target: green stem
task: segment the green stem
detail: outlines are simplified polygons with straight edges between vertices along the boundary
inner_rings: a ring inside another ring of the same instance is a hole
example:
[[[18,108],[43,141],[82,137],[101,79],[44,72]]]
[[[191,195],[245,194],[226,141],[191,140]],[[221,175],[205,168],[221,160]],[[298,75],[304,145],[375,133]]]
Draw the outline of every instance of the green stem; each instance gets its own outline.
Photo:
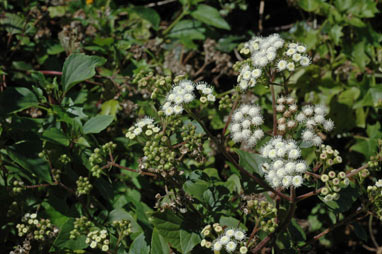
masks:
[[[168,27],[163,31],[162,35],[164,35],[164,36],[168,34],[175,25],[187,14],[188,14],[188,7],[187,4],[185,8],[183,8],[182,12]]]

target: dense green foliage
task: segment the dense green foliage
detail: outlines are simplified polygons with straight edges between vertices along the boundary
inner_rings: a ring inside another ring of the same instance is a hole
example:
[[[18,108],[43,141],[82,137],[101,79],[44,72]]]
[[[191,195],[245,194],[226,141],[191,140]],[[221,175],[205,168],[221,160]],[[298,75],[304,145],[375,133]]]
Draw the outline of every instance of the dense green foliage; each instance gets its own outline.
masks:
[[[214,253],[210,246],[234,229],[236,252],[230,252],[228,244],[219,253],[256,253],[262,250],[266,253],[322,253],[326,250],[350,253],[367,251],[379,253],[382,213],[382,183],[381,179],[382,147],[382,2],[373,0],[278,0],[271,1],[219,0],[139,1],[83,0],[79,1],[1,0],[0,5],[0,126],[0,241],[3,253],[117,253],[121,254]],[[304,129],[300,127],[287,132],[278,127],[295,113],[290,104],[303,108],[307,105],[325,105],[329,110],[325,117],[332,119],[335,126],[331,132],[319,131],[319,138],[328,146],[316,147],[305,141],[296,143],[309,170],[301,174],[304,183],[285,184],[283,188],[273,184],[264,165],[272,160],[263,154],[263,148],[272,137],[280,135],[287,139],[302,139]],[[285,75],[266,65],[253,88],[239,89],[244,69],[253,64],[247,42],[255,36],[267,36],[279,32],[283,42],[299,43],[310,64],[295,64]],[[258,105],[262,113],[261,122],[264,138],[251,147],[235,142],[232,114],[245,104]],[[175,101],[170,113],[165,105],[174,89],[187,79],[205,87],[191,86],[197,95],[181,107]],[[294,100],[284,102],[283,96]],[[283,106],[276,110],[276,102]]]

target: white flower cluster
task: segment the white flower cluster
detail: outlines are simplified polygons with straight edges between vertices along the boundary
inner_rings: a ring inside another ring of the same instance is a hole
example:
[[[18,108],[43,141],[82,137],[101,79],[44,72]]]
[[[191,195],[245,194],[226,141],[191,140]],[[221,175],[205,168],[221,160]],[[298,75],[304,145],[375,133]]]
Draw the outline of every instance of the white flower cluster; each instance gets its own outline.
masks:
[[[261,110],[259,106],[255,105],[250,105],[244,104],[237,109],[232,115],[232,122],[230,126],[231,136],[232,134],[232,140],[236,143],[242,143],[248,147],[253,147],[259,140],[263,138],[264,134],[263,130],[258,127],[264,123],[263,118],[261,114]]]
[[[307,168],[307,163],[303,160],[298,160],[301,155],[301,151],[294,140],[284,140],[279,136],[272,139],[262,148],[261,153],[263,157],[270,160],[270,162],[263,163],[262,167],[265,174],[265,178],[270,184],[272,186],[276,188],[282,186],[286,188],[291,187],[289,186],[300,187],[303,182],[302,174],[306,172]]]
[[[92,248],[93,249],[98,247],[99,248],[103,251],[106,252],[109,250],[109,246],[110,242],[107,238],[108,234],[106,230],[95,230],[88,233],[85,243],[90,244],[90,248]]]
[[[210,248],[216,253],[220,253],[220,251],[224,250],[229,253],[232,253],[238,250],[240,254],[245,254],[248,252],[248,248],[245,245],[245,241],[246,237],[245,232],[240,229],[227,228],[224,232],[218,232],[220,236],[211,244],[206,245],[207,241],[203,239],[200,246]],[[211,227],[212,226],[208,225],[203,229],[202,234],[205,236],[211,235],[210,234]],[[222,227],[218,226],[221,230],[222,231]]]
[[[277,55],[277,51],[278,49],[283,47],[284,43],[283,38],[282,40],[278,34],[273,34],[269,36],[264,38],[258,37],[254,39],[249,42],[251,51],[252,53],[252,62],[254,66],[263,67],[272,62],[276,59]]]
[[[148,117],[144,117],[144,118],[140,120],[133,126],[129,128],[127,134],[126,132],[126,137],[130,139],[133,139],[138,136],[142,134],[143,134],[147,137],[149,137],[156,133],[160,132],[160,128],[153,124],[154,120],[153,119]]]
[[[325,106],[321,105],[318,105],[314,107],[309,105],[303,107],[301,112],[296,116],[296,120],[304,125],[306,128],[302,133],[302,138],[304,141],[311,142],[314,146],[319,146],[322,144],[322,140],[318,134],[320,127],[327,131],[331,131],[334,127],[334,122],[330,119],[326,119],[327,110]]]
[[[298,64],[302,66],[306,66],[310,65],[311,61],[309,57],[303,53],[307,52],[306,51],[306,47],[302,45],[300,45],[296,43],[289,43],[287,49],[284,54],[289,59],[283,59],[278,61],[277,65],[277,69],[278,71],[282,71],[287,70],[291,72],[294,71]]]
[[[176,85],[172,89],[167,96],[166,101],[162,107],[163,113],[168,116],[180,114],[184,111],[183,105],[192,102],[195,98],[194,89],[198,90],[201,95],[200,100],[203,103],[209,102],[213,102],[217,99],[213,94],[213,89],[208,85],[204,82],[199,82],[201,83],[195,84],[189,80],[182,80]]]
[[[241,71],[238,77],[237,81],[241,90],[245,90],[249,87],[254,87],[256,83],[256,80],[261,77],[262,73],[262,70],[258,68],[251,69],[249,65],[245,65],[241,70]]]

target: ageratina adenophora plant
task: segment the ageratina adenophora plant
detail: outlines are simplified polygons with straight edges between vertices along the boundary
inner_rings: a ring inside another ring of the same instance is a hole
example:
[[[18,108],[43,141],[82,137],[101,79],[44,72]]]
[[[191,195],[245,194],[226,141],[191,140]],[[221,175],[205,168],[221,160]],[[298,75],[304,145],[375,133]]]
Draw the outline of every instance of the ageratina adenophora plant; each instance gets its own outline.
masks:
[[[255,37],[238,48],[242,59],[233,66],[239,74],[234,89],[218,94],[217,88],[203,81],[191,81],[185,75],[175,77],[150,74],[139,84],[145,87],[145,94],[148,106],[142,107],[138,119],[124,131],[125,137],[118,138],[118,142],[105,142],[90,149],[90,144],[80,151],[80,159],[87,171],[70,176],[57,168],[75,167],[70,156],[63,154],[58,155],[47,144],[40,155],[49,165],[52,182],[30,186],[16,177],[11,184],[16,196],[27,189],[44,188],[58,188],[67,191],[72,200],[78,200],[78,206],[68,210],[55,211],[46,201],[34,211],[28,211],[15,226],[20,242],[11,253],[29,253],[33,246],[50,246],[50,251],[83,251],[90,253],[212,253],[216,254],[239,253],[296,253],[309,252],[312,244],[344,224],[363,228],[356,221],[369,215],[369,228],[374,218],[382,219],[382,181],[372,177],[381,160],[380,154],[364,165],[356,169],[344,164],[340,152],[324,142],[336,126],[326,105],[297,100],[293,77],[311,64],[312,60],[304,45],[284,40],[277,33],[266,37]],[[332,223],[318,233],[298,222],[299,215],[300,203],[313,198],[319,201],[318,205],[309,209],[329,214]],[[68,220],[62,221],[42,218],[57,212],[64,213]],[[142,202],[145,198],[151,202],[153,209]],[[96,133],[88,126],[87,133]],[[57,162],[52,162],[52,157],[58,157]],[[92,197],[95,192],[102,198]],[[152,85],[145,86],[149,79]],[[134,160],[131,154],[140,158]],[[220,115],[225,121],[219,121]]]

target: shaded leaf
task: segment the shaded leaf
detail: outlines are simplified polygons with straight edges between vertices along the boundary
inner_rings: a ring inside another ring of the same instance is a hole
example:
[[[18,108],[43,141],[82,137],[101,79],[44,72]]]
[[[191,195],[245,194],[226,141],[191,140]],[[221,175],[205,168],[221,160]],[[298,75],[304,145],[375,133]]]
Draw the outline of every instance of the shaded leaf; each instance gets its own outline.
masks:
[[[84,124],[83,131],[84,134],[94,133],[98,133],[105,129],[111,124],[113,120],[113,116],[109,115],[98,115],[90,119]]]
[[[191,16],[200,21],[206,24],[214,26],[218,28],[229,30],[230,30],[230,26],[229,25],[221,16],[218,10],[213,7],[204,4],[200,4],[195,11],[191,12]]]

